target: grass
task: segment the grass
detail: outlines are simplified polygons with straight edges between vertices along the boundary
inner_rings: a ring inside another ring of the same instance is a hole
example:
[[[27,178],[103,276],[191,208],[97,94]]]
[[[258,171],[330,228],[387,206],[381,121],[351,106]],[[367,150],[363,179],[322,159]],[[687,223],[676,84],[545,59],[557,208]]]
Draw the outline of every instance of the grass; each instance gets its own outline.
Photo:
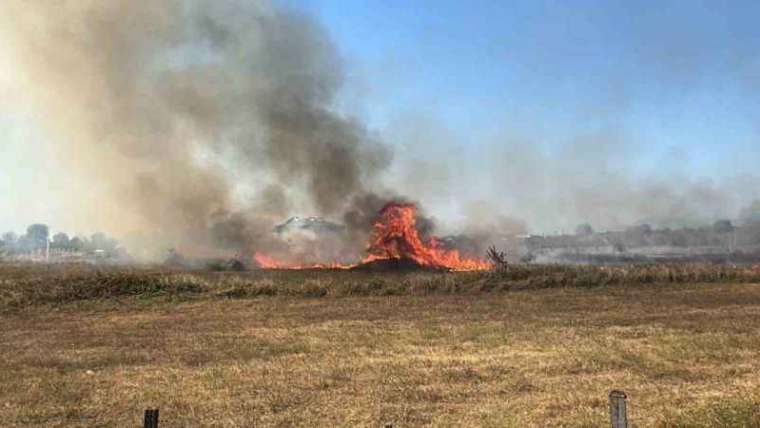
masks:
[[[161,408],[161,426],[383,426],[386,422],[397,426],[607,426],[607,391],[621,388],[629,395],[629,414],[633,426],[688,427],[715,426],[760,426],[760,359],[760,287],[752,282],[752,270],[711,272],[708,267],[672,267],[667,275],[630,269],[624,274],[584,268],[537,267],[492,274],[377,274],[341,272],[254,272],[238,273],[170,272],[157,269],[96,269],[81,267],[0,266],[0,419],[3,426],[138,426],[145,407]],[[588,283],[595,275],[608,279],[606,287]]]
[[[747,428],[760,426],[760,402],[755,398],[730,398],[714,400],[707,404],[682,413],[673,412],[662,421],[661,426],[670,428],[703,427],[738,428]]]
[[[134,296],[152,299],[163,297],[183,300],[202,298],[245,298],[263,296],[318,297],[495,293],[508,291],[553,288],[590,288],[614,286],[708,283],[760,283],[760,267],[732,267],[708,265],[663,265],[608,267],[550,265],[516,265],[508,269],[489,272],[450,273],[438,272],[411,272],[309,271],[267,271],[257,270],[246,272],[189,271],[151,267],[96,267],[89,265],[62,265],[0,264],[0,312],[42,304],[51,305]]]

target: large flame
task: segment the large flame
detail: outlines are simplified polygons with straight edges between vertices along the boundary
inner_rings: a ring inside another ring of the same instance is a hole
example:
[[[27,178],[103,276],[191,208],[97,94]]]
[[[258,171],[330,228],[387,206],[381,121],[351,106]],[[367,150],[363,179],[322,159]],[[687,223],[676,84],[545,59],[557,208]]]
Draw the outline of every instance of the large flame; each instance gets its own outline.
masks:
[[[371,262],[400,260],[410,261],[424,268],[464,271],[486,270],[491,268],[490,264],[482,260],[463,258],[457,250],[445,249],[437,238],[433,237],[423,240],[416,227],[417,208],[414,204],[393,202],[387,204],[379,213],[378,218],[373,225],[369,243],[367,249],[369,255],[356,265],[328,264],[299,265],[282,262],[260,253],[254,253],[254,260],[261,268],[268,269],[349,269]]]
[[[426,242],[422,240],[416,227],[416,218],[417,210],[415,205],[402,203],[389,203],[380,211],[378,220],[374,224],[368,248],[369,255],[363,262],[387,259],[409,259],[421,266],[438,269],[461,270],[485,270],[491,268],[487,262],[479,260],[462,258],[457,250],[450,250],[443,248],[440,241],[434,237],[429,238]]]

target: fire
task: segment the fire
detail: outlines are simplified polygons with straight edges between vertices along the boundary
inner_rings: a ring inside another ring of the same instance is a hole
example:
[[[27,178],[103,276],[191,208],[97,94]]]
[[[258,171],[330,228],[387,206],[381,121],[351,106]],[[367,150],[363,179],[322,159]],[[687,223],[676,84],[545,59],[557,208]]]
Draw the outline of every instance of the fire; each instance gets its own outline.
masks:
[[[263,269],[274,269],[287,268],[288,266],[282,262],[279,261],[262,253],[256,252],[253,256],[254,261]]]
[[[262,268],[267,269],[350,269],[368,263],[386,260],[409,260],[422,267],[458,271],[466,271],[487,270],[492,267],[487,261],[462,257],[458,251],[444,248],[439,240],[434,237],[423,240],[416,227],[417,208],[414,204],[393,202],[387,204],[379,213],[378,219],[374,223],[367,249],[368,255],[358,264],[352,265],[334,264],[323,264],[301,265],[282,262],[261,253],[255,253],[253,257],[255,262]]]
[[[261,253],[257,252],[253,256],[254,261],[263,269],[287,269],[294,270],[317,269],[349,269],[355,266],[353,265],[344,265],[336,263],[318,264],[293,264],[280,261]]]
[[[424,267],[462,271],[486,270],[492,267],[487,262],[480,260],[463,258],[457,250],[450,250],[443,248],[440,241],[434,237],[429,238],[426,242],[422,240],[416,227],[416,218],[417,210],[415,205],[402,203],[389,203],[380,211],[378,220],[375,222],[368,247],[369,256],[362,263],[378,260],[389,259],[409,259]]]

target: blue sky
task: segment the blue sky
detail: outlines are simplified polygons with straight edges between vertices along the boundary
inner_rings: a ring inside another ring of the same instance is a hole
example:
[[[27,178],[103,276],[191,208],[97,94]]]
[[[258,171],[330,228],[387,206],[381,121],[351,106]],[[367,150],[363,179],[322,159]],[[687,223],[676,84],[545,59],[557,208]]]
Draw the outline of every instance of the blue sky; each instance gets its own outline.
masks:
[[[663,1],[472,1],[411,2],[396,0],[349,2],[330,0],[308,0],[306,9],[321,20],[347,59],[351,84],[363,88],[362,101],[369,124],[383,129],[395,116],[409,111],[433,116],[455,132],[464,144],[479,144],[494,133],[508,131],[541,139],[551,150],[577,135],[611,128],[624,130],[640,149],[650,154],[636,159],[646,168],[671,153],[681,153],[695,175],[714,176],[741,169],[754,170],[754,162],[745,162],[748,156],[757,161],[760,108],[756,94],[760,86],[760,25],[760,2]]]

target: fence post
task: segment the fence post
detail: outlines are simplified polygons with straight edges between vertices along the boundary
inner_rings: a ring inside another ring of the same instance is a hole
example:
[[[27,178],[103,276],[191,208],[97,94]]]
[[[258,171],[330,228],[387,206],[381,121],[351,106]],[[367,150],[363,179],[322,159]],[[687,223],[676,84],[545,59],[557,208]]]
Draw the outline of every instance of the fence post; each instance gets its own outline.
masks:
[[[627,395],[622,391],[616,390],[612,390],[609,394],[610,418],[612,428],[628,428],[626,401]]]
[[[159,409],[146,409],[144,415],[144,428],[158,428],[159,414]]]

